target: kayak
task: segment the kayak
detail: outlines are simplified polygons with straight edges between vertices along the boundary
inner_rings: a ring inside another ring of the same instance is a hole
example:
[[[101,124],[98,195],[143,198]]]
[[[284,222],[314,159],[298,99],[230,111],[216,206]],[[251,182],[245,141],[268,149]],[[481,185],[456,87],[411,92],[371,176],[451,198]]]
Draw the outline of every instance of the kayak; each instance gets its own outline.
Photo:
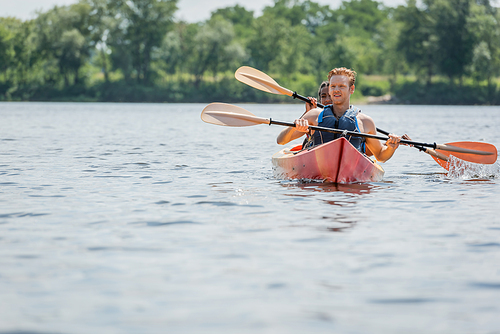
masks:
[[[272,163],[275,176],[279,178],[290,179],[301,179],[322,180],[337,183],[351,183],[376,182],[381,180],[384,174],[382,167],[360,152],[345,138],[341,137],[328,143],[316,146],[310,149],[300,150],[301,146],[290,149],[283,149],[272,156]]]

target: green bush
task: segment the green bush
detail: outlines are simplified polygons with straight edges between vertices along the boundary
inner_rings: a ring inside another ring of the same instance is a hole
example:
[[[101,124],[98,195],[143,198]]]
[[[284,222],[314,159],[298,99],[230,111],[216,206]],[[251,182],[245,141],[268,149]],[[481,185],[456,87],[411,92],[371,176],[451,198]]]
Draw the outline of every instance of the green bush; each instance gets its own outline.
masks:
[[[498,86],[494,85],[490,91],[487,85],[482,85],[470,83],[459,86],[444,82],[434,83],[428,85],[418,81],[413,82],[407,82],[395,85],[394,95],[399,103],[406,104],[449,105],[496,105],[500,104],[500,91]]]
[[[359,88],[358,88],[361,92],[363,96],[382,96],[390,93],[390,84],[388,81],[384,80],[374,81],[370,81],[368,82],[364,80],[362,80],[359,84]]]
[[[91,86],[77,85],[62,88],[52,85],[23,85],[11,87],[6,83],[0,83],[0,100],[29,101],[67,101],[132,102],[207,103],[214,102],[243,103],[303,103],[285,96],[266,93],[248,86],[238,81],[231,76],[225,76],[216,81],[211,80],[201,81],[197,84],[191,79],[187,78],[176,80],[170,80],[164,83],[155,85],[144,85],[133,81],[129,82],[122,80],[111,82],[99,82]],[[359,99],[363,96],[380,96],[391,93],[398,103],[407,104],[496,105],[500,104],[500,85],[496,83],[489,87],[485,84],[480,85],[471,81],[464,83],[462,87],[443,81],[433,83],[429,86],[422,82],[415,80],[402,79],[394,84],[394,91],[390,92],[390,85],[388,81],[382,78],[366,78],[358,83],[353,100]],[[311,76],[298,74],[287,78],[276,78],[282,86],[305,96],[316,96],[319,83]],[[467,90],[467,94],[462,93]]]

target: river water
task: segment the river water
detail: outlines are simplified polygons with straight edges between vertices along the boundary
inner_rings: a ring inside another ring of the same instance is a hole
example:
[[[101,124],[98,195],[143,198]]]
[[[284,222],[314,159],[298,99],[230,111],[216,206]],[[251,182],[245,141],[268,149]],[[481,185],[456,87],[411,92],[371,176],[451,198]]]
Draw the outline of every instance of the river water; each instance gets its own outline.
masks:
[[[67,103],[0,103],[0,333],[435,333],[500,333],[500,176],[498,163],[481,168],[474,166],[472,172],[449,174],[428,155],[410,147],[400,147],[393,158],[383,165],[386,172],[382,182],[353,185],[313,184],[274,179],[270,156],[281,148],[274,140],[282,127],[261,125],[239,129],[205,124],[199,119],[204,104],[89,104]],[[486,141],[500,148],[500,107],[482,107],[369,105],[360,107],[375,120],[377,127],[423,142]],[[303,105],[264,105],[250,104],[240,106],[260,116],[289,122],[303,113]]]

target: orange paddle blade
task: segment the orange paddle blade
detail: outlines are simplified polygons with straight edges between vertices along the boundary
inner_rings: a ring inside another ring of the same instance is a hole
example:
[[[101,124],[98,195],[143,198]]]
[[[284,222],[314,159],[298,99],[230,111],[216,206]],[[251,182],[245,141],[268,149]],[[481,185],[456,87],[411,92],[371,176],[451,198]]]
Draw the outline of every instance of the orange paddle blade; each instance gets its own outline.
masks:
[[[431,155],[432,158],[442,167],[448,171],[449,169],[449,167],[448,160],[443,160],[435,156]]]
[[[497,150],[495,146],[488,143],[462,141],[464,142],[455,142],[445,144],[451,146],[467,149],[486,152],[492,153],[489,155],[485,155],[466,153],[453,152],[436,149],[436,151],[443,155],[448,156],[452,155],[462,160],[480,164],[494,164],[497,160]]]
[[[451,155],[462,160],[475,163],[482,164],[492,164],[496,162],[497,158],[497,150],[495,146],[491,144],[478,142],[456,142],[444,144],[446,145],[458,147],[466,149],[488,152],[492,155],[483,155],[466,153],[462,153],[439,150],[440,149],[432,150],[427,148],[426,153],[430,154],[435,161],[442,167],[447,170],[449,170],[448,157]]]

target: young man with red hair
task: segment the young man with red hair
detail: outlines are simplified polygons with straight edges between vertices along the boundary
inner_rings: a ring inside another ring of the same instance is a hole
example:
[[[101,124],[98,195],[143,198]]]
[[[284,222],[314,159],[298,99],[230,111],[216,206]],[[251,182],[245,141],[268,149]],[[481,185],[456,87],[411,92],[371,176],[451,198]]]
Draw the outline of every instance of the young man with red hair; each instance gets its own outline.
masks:
[[[329,94],[331,98],[332,104],[327,106],[323,109],[317,108],[312,109],[305,114],[302,118],[295,120],[296,127],[283,130],[277,138],[277,143],[283,145],[300,137],[309,131],[309,125],[318,126],[369,134],[376,134],[376,127],[373,119],[350,104],[350,96],[354,93],[355,87],[355,77],[356,73],[352,70],[342,67],[331,70],[328,75],[329,85]],[[351,136],[348,140],[361,152],[370,151],[378,161],[384,162],[390,159],[399,145],[401,137],[390,133],[388,140],[383,145],[379,140],[375,139]],[[340,135],[326,132],[316,131],[311,131],[311,136],[310,145],[313,146],[328,142],[339,137]]]

